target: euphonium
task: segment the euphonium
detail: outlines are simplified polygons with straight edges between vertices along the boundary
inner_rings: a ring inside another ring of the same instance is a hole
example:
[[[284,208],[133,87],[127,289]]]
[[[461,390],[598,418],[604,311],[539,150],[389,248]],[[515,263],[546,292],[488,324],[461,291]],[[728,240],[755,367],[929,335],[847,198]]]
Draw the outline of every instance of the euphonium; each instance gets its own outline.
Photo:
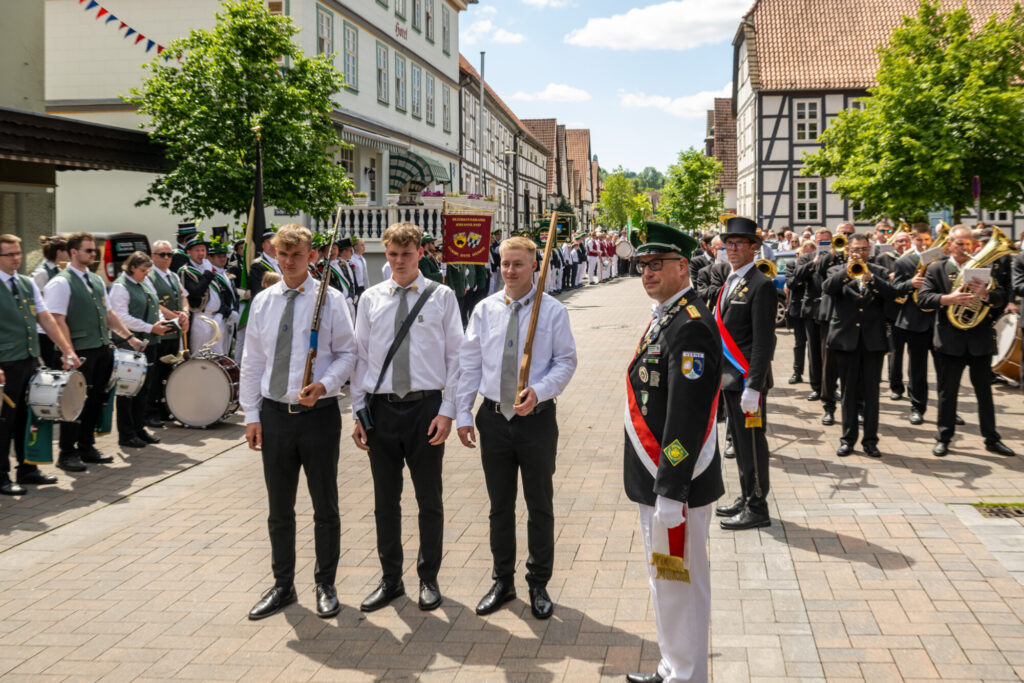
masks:
[[[846,272],[851,279],[862,280],[867,270],[866,264],[858,258],[852,258],[847,265]]]
[[[969,268],[983,268],[990,265],[1005,256],[1018,252],[1010,239],[999,228],[994,228],[992,236],[986,246],[966,263],[960,270],[953,284],[954,291],[963,286],[963,270]],[[952,305],[947,308],[947,316],[951,324],[959,329],[966,330],[976,327],[988,314],[990,306],[984,303],[979,297],[975,296],[969,305]],[[989,289],[994,288],[994,278],[990,280]]]
[[[894,232],[886,242],[887,245],[893,245],[895,241],[898,236],[904,233],[908,234],[912,231],[909,225],[906,221],[901,219],[899,223],[899,227]]]

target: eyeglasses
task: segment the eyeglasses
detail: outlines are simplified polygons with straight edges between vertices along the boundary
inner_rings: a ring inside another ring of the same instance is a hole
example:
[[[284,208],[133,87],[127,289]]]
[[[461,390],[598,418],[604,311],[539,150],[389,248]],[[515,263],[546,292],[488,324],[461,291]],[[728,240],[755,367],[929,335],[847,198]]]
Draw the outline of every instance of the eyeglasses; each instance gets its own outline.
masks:
[[[634,262],[634,268],[638,275],[642,275],[645,269],[649,268],[653,272],[658,272],[662,270],[666,261],[678,261],[682,258],[660,258],[647,261],[638,261]]]
[[[747,246],[751,243],[745,240],[736,241],[728,242],[724,243],[723,247],[727,249],[739,249]]]
[[[0,254],[0,256],[13,257],[18,257],[22,256],[22,251],[17,251],[19,252],[9,252]]]
[[[78,251],[89,254],[96,254],[98,253],[98,249],[94,248],[90,249],[79,249]]]
[[[159,257],[168,258],[172,256],[172,252],[156,252],[152,255]]]

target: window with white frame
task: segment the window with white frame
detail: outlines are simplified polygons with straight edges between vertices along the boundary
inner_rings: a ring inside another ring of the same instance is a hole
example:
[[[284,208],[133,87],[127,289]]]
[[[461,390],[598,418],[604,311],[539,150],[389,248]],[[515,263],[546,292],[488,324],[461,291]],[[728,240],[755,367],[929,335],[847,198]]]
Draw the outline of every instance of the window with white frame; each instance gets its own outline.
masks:
[[[442,6],[442,49],[445,54],[450,54],[451,50],[451,14],[449,8],[446,6]]]
[[[864,110],[865,108],[865,101],[861,97],[857,99],[851,100],[849,109]]]
[[[850,203],[851,215],[851,219],[854,223],[860,221],[863,213],[864,207],[863,201],[856,201]]]
[[[377,200],[377,178],[376,173],[377,161],[376,156],[371,156],[369,159],[369,169],[371,170],[373,179],[369,185],[369,202],[375,204]]]
[[[421,90],[422,68],[413,62],[411,69],[411,113],[413,117],[421,118]]]
[[[317,54],[329,54],[333,53],[333,13],[326,8],[317,5]]]
[[[339,163],[345,170],[350,179],[355,179],[355,175],[354,146],[345,146],[340,149],[339,158]]]
[[[433,125],[435,121],[435,99],[434,95],[435,79],[433,75],[427,73],[425,85],[425,95],[426,121],[429,125]]]
[[[442,121],[443,131],[447,133],[451,133],[451,88],[447,85],[442,85]]]
[[[422,6],[423,4],[422,0],[412,0],[412,27],[419,32],[422,28]]]
[[[388,62],[388,48],[378,42],[377,47],[377,58],[376,62],[377,74],[377,100],[383,103],[388,103],[388,89],[389,85]]]
[[[346,86],[354,90],[358,90],[358,37],[357,28],[353,25],[346,22],[344,26],[344,77]]]
[[[795,181],[796,207],[796,221],[818,221],[820,218],[820,195],[819,191],[820,183],[818,179],[801,179]]]
[[[990,223],[1008,223],[1010,220],[1010,213],[1006,211],[984,211],[984,221]]]
[[[425,0],[425,36],[427,40],[433,42],[434,38],[434,0]]]
[[[818,101],[807,100],[794,102],[796,124],[795,137],[797,141],[813,141],[817,140],[819,132],[819,105]]]
[[[396,51],[395,58],[395,108],[401,111],[406,111],[406,60],[404,56],[400,55]]]
[[[394,6],[395,8],[395,13],[399,18],[404,19],[406,18],[407,0],[395,0]]]

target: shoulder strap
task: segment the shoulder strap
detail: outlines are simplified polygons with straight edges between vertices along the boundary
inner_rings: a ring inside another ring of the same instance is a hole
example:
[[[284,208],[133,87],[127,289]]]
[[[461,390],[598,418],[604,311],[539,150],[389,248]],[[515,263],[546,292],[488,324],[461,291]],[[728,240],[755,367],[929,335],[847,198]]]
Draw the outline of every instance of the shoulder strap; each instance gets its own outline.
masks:
[[[417,301],[396,333],[393,341],[385,357],[379,376],[372,394],[376,394],[380,387],[387,369],[399,347],[411,327],[412,323],[427,301],[439,286],[437,282],[431,281]]]

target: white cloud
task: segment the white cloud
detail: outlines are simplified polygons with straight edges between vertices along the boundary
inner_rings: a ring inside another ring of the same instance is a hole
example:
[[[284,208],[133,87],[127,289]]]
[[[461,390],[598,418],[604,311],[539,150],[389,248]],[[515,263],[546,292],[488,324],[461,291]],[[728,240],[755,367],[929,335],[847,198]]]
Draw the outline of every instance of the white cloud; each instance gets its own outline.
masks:
[[[475,9],[474,14],[476,16],[494,16],[497,12],[497,8],[492,5],[484,5],[486,6],[481,6]]]
[[[511,96],[511,100],[532,101],[565,102],[583,102],[591,99],[591,95],[584,90],[563,84],[549,83],[544,90],[534,93],[518,92]]]
[[[493,42],[501,44],[519,44],[525,41],[525,37],[523,34],[510,32],[503,28],[499,28],[494,33],[492,37]]]
[[[566,43],[582,47],[594,47],[621,50],[684,50],[707,44],[717,43],[730,38],[735,34],[740,20],[750,4],[750,0],[675,0],[640,8],[635,8],[623,14],[589,19],[584,27],[572,31],[564,37]]]
[[[652,108],[660,110],[678,118],[689,119],[698,119],[706,116],[706,111],[713,108],[715,98],[730,97],[732,92],[732,84],[730,83],[718,91],[703,91],[695,94],[673,98],[665,96],[649,95],[641,92],[637,93],[630,93],[620,90],[619,94],[620,104],[626,108]]]
[[[550,7],[554,8],[567,6],[569,4],[569,0],[523,0],[524,4],[536,7],[544,8],[545,7]]]
[[[493,29],[493,23],[489,20],[478,20],[471,23],[460,31],[460,42],[464,44],[471,45],[475,44],[480,41],[486,39]]]

